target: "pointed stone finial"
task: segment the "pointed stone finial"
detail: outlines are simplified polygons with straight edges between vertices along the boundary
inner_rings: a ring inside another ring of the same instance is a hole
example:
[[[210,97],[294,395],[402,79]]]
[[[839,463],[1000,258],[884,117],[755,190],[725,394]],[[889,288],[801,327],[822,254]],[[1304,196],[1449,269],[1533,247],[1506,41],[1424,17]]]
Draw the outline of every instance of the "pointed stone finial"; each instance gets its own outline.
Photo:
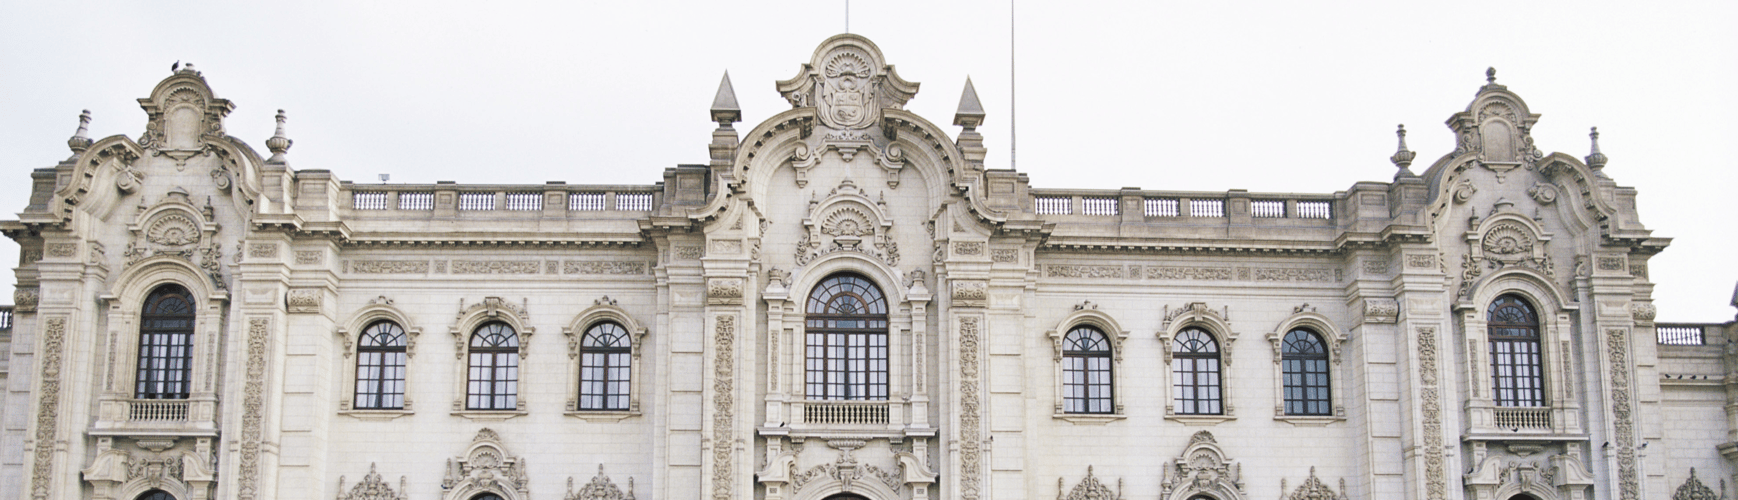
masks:
[[[1487,80],[1487,84],[1495,85],[1496,75],[1496,71],[1494,67],[1488,67],[1486,73]]]
[[[985,116],[985,112],[969,76],[968,75],[953,123],[968,130],[972,130],[983,123]]]
[[[1590,168],[1598,172],[1606,165],[1608,158],[1600,151],[1598,141],[1599,134],[1596,127],[1591,127],[1590,133],[1591,145],[1591,153],[1583,159]]]
[[[721,81],[710,109],[712,120],[719,123],[721,127],[730,127],[731,123],[741,121],[741,112],[727,70]]]
[[[93,141],[88,136],[88,127],[92,116],[90,110],[82,110],[79,119],[79,125],[74,135],[68,139],[67,144],[74,154],[81,154],[89,148]]]
[[[1397,128],[1398,144],[1397,152],[1389,158],[1399,169],[1395,177],[1397,179],[1407,177],[1417,177],[1409,170],[1409,166],[1416,157],[1416,153],[1408,150],[1405,140],[1406,132],[1402,123]]]
[[[266,141],[266,145],[274,155],[266,162],[272,164],[281,164],[285,163],[284,155],[294,142],[285,135],[286,114],[284,110],[279,109],[275,117],[276,123],[275,135]]]

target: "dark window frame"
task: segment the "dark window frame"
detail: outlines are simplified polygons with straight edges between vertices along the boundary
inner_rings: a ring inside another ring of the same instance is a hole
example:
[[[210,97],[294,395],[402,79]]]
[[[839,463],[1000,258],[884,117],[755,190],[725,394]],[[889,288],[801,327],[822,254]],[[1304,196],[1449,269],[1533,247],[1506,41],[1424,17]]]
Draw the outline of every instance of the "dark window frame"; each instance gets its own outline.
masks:
[[[1282,350],[1281,358],[1284,413],[1289,416],[1333,416],[1331,369],[1328,348],[1324,338],[1317,332],[1308,328],[1294,328],[1281,340]]]
[[[588,327],[580,342],[580,361],[579,390],[577,409],[583,411],[627,411],[631,409],[632,377],[632,340],[626,327],[614,321],[600,321]]]
[[[359,336],[357,344],[356,383],[352,408],[360,410],[403,410],[407,367],[407,334],[401,325],[389,320],[378,320],[369,324]]]
[[[889,399],[890,375],[888,306],[886,296],[875,282],[860,274],[845,272],[830,275],[811,289],[805,311],[805,398],[809,400],[885,401]]]
[[[1198,327],[1188,327],[1179,332],[1173,340],[1172,355],[1172,378],[1174,413],[1180,415],[1224,415],[1223,365],[1217,338],[1208,330]]]
[[[158,286],[149,293],[141,309],[134,397],[138,399],[188,399],[190,395],[194,340],[196,333],[198,304],[187,287],[171,283]]]
[[[1492,400],[1499,407],[1546,407],[1543,371],[1544,363],[1537,310],[1530,301],[1519,295],[1511,293],[1498,296],[1487,308],[1487,338],[1491,360]]]
[[[1109,336],[1100,329],[1089,325],[1080,325],[1071,329],[1063,338],[1062,374],[1063,412],[1070,414],[1114,414],[1116,409],[1114,375],[1114,346]]]
[[[502,321],[491,321],[478,326],[473,332],[469,343],[466,410],[505,411],[517,410],[520,360],[520,340],[515,327]]]

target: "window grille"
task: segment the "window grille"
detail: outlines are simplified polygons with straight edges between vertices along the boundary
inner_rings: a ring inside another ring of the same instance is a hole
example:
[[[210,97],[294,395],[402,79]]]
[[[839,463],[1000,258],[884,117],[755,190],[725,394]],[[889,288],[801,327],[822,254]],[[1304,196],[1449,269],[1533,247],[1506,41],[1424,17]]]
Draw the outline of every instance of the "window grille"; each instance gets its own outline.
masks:
[[[353,208],[357,210],[386,210],[387,206],[388,192],[353,192]]]
[[[484,210],[494,210],[495,206],[495,193],[459,193],[459,210],[471,211]]]
[[[1224,217],[1224,200],[1220,199],[1194,199],[1190,200],[1191,216],[1196,217]]]
[[[542,192],[506,192],[505,207],[507,210],[518,211],[534,211],[542,209]]]
[[[1112,197],[1087,197],[1083,199],[1083,212],[1087,215],[1117,215],[1120,213],[1119,206],[1119,199]]]
[[[1283,200],[1253,200],[1251,204],[1251,216],[1257,218],[1282,218],[1286,216],[1285,203]]]
[[[1114,413],[1112,373],[1112,348],[1106,335],[1095,328],[1082,326],[1072,330],[1063,338],[1063,400],[1065,413]]]
[[[591,327],[586,333],[581,343],[580,391],[578,405],[579,410],[605,410],[624,411],[630,409],[631,343],[627,330],[620,325],[612,322],[602,322]]]
[[[852,274],[839,274],[828,278],[814,288],[806,305],[806,361],[805,366],[806,400],[886,400],[888,396],[888,334],[887,303],[880,289],[865,277]]]
[[[1657,326],[1658,345],[1692,346],[1706,345],[1703,327],[1697,326]]]
[[[1331,202],[1323,201],[1297,201],[1297,217],[1307,219],[1331,219],[1332,215]]]
[[[352,406],[357,409],[402,409],[403,405],[406,365],[406,339],[404,330],[398,325],[389,321],[378,321],[368,326],[360,335],[357,355],[355,399]]]
[[[569,210],[578,211],[599,211],[604,210],[605,204],[605,193],[571,193],[569,197]]]
[[[1072,200],[1068,197],[1035,197],[1034,204],[1036,213],[1041,215],[1058,214],[1066,215],[1072,213]]]
[[[1319,336],[1310,330],[1298,329],[1289,332],[1283,339],[1282,372],[1285,415],[1312,415],[1321,416],[1332,415],[1327,348]]]
[[[517,408],[517,392],[519,357],[519,340],[513,327],[501,322],[491,322],[477,328],[470,340],[468,385],[467,390],[467,410],[513,410]]]
[[[400,192],[398,210],[433,210],[433,193],[427,192]]]
[[[618,193],[616,196],[616,209],[626,211],[650,211],[652,208],[652,193]]]
[[[1493,395],[1497,406],[1514,407],[1538,407],[1546,405],[1543,395],[1541,348],[1537,315],[1531,305],[1516,295],[1504,295],[1497,298],[1488,308],[1487,318],[1493,382]]]
[[[1220,357],[1216,342],[1210,333],[1197,328],[1191,328],[1180,332],[1174,341],[1172,362],[1175,412],[1179,414],[1203,414],[1214,415],[1223,414]]]
[[[141,319],[135,399],[186,399],[189,395],[190,376],[192,367],[192,354],[196,309],[190,293],[183,286],[171,284],[158,287],[146,299]]]
[[[1168,198],[1146,198],[1144,201],[1146,216],[1175,217],[1179,215],[1179,200]]]

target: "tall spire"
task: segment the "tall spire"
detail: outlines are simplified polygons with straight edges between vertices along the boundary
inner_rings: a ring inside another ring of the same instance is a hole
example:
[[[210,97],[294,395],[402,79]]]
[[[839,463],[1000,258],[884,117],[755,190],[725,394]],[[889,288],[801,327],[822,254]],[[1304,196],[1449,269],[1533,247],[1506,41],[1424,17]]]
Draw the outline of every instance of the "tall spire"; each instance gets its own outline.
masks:
[[[267,148],[274,154],[267,161],[268,164],[283,164],[287,163],[284,155],[294,142],[285,135],[285,127],[287,118],[284,110],[280,109],[275,116],[276,124],[276,129],[274,135],[266,141]]]
[[[985,117],[985,112],[969,76],[968,75],[953,123],[968,130],[972,130],[981,125]]]
[[[1402,123],[1397,128],[1398,146],[1396,153],[1389,158],[1399,169],[1395,176],[1396,180],[1409,177],[1416,177],[1416,175],[1409,170],[1409,166],[1416,156],[1416,153],[1408,150],[1405,140],[1406,132]]]
[[[741,121],[741,112],[727,70],[721,81],[710,109],[712,120],[719,123],[721,127],[730,127],[730,123]]]
[[[82,110],[79,119],[79,125],[74,135],[68,139],[67,144],[75,156],[81,154],[89,148],[93,142],[88,136],[88,126],[92,117],[90,110]]]
[[[1589,155],[1585,157],[1586,164],[1598,175],[1603,176],[1602,169],[1607,164],[1608,158],[1600,151],[1598,141],[1599,134],[1596,127],[1592,127],[1590,131],[1591,151]]]
[[[975,130],[985,120],[985,113],[971,80],[968,75],[954,119],[953,124],[963,127],[956,141],[956,146],[960,148],[968,164],[977,169],[983,169],[983,161],[987,154],[987,150],[983,145],[983,136]]]

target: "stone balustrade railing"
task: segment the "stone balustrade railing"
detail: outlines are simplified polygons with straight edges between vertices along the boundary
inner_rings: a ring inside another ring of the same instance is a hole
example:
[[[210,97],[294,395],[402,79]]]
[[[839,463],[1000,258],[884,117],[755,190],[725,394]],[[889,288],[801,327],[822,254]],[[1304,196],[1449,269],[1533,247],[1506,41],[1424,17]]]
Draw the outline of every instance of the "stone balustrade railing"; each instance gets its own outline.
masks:
[[[1243,216],[1259,219],[1299,219],[1332,221],[1340,211],[1334,208],[1340,197],[1330,194],[1315,195],[1303,194],[1268,194],[1233,191],[1221,193],[1121,190],[1031,189],[1032,212],[1047,218],[1058,216],[1110,217],[1128,214],[1148,218],[1221,218]]]
[[[811,400],[801,402],[802,408],[797,414],[802,416],[803,423],[820,424],[871,425],[884,425],[890,422],[890,410],[888,401],[819,401]]]
[[[650,213],[662,202],[663,192],[661,186],[587,186],[552,183],[541,186],[516,186],[460,185],[445,183],[426,185],[395,184],[389,185],[359,185],[346,182],[339,197],[340,209],[347,209],[351,217],[368,218],[375,216],[398,218],[426,216],[437,214],[488,214],[492,217],[511,217],[515,214],[562,215],[577,215],[590,212]]]

